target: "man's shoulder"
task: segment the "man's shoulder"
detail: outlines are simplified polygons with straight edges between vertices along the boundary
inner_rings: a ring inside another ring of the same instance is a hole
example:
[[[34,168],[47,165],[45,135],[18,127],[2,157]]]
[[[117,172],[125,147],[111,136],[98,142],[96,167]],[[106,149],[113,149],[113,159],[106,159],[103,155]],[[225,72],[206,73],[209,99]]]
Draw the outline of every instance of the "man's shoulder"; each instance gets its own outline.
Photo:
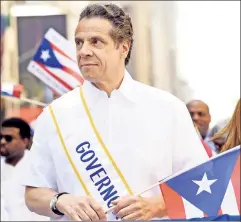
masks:
[[[75,105],[76,107],[78,97],[79,87],[78,87],[70,91],[58,98],[52,101],[49,105],[44,108],[42,112],[38,117],[36,123],[36,127],[42,129],[43,133],[46,131],[46,124],[50,122],[49,120],[52,118],[49,109],[51,106],[55,114],[58,113],[58,115],[65,116],[65,117],[68,115],[66,115],[69,109],[70,111]],[[42,127],[37,127],[37,126],[41,126]]]
[[[54,100],[50,103],[50,105],[59,109],[67,109],[75,105],[76,105],[76,101],[79,100],[80,100],[79,91],[80,88],[78,87],[66,93],[60,97]]]
[[[134,84],[135,86],[135,90],[136,94],[140,100],[141,101],[147,102],[151,103],[152,102],[156,103],[160,105],[170,104],[183,105],[184,103],[178,98],[169,92],[164,90],[160,89],[154,87],[137,81],[136,80]]]

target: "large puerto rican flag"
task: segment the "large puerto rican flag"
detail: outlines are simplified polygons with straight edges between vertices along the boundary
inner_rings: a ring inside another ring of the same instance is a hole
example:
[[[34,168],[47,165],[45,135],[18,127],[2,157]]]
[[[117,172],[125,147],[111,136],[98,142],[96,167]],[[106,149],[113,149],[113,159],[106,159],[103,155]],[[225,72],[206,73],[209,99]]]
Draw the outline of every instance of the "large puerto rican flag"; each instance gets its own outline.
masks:
[[[201,218],[207,216],[217,216],[223,214],[233,215],[236,216],[240,215],[240,145],[227,151],[209,159],[208,161],[196,167],[184,172],[176,174],[165,180],[160,186],[166,204],[168,215],[170,219],[182,219]]]
[[[61,95],[67,92],[72,90],[76,87],[82,85],[84,80],[79,70],[78,66],[76,62],[76,55],[74,45],[54,30],[55,29],[50,28],[45,35],[43,40],[40,45],[36,53],[33,58],[30,62],[28,67],[28,71],[32,73],[41,80],[52,89]]]

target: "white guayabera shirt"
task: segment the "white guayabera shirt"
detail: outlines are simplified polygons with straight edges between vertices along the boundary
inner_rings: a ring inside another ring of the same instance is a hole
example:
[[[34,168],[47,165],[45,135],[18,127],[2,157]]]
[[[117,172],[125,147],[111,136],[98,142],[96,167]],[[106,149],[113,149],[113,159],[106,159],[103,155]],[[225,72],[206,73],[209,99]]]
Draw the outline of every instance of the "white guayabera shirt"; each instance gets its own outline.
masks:
[[[96,127],[107,148],[109,153],[133,192],[138,193],[165,177],[183,169],[202,162],[208,158],[195,130],[192,121],[184,103],[169,93],[143,84],[133,80],[130,75],[126,72],[122,83],[119,89],[112,92],[109,98],[105,92],[99,90],[86,80],[82,88],[87,105]],[[27,186],[51,188],[59,192],[67,192],[79,196],[87,194],[81,185],[67,157],[59,138],[49,108],[45,109],[39,117],[37,122],[25,178],[22,183]],[[87,188],[96,196],[101,197],[99,193],[105,189],[96,185],[107,176],[112,179],[111,183],[116,184],[109,169],[105,168],[101,173],[88,174],[82,164],[93,164],[94,159],[100,155],[98,149],[98,141],[91,141],[95,136],[94,132],[90,131],[91,128],[80,97],[80,88],[77,88],[54,101],[51,105],[55,113],[59,127],[66,145],[67,150],[70,154],[76,167],[84,180]],[[160,194],[160,188],[156,187],[143,195],[148,197]],[[103,166],[112,166],[107,156],[103,159],[97,158]],[[79,145],[85,142],[85,153],[81,153],[84,148]],[[87,149],[92,150],[93,156],[87,154]],[[64,215],[60,220],[69,220]]]

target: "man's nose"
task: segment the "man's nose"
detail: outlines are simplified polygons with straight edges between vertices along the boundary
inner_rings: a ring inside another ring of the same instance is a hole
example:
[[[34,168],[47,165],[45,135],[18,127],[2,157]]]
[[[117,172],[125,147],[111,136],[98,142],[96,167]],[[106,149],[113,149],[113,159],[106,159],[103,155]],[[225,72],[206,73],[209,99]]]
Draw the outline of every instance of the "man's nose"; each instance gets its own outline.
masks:
[[[198,121],[200,116],[196,113],[194,113],[192,117],[193,121]]]
[[[6,144],[6,141],[4,137],[2,138],[1,139],[1,143],[0,141],[1,146]]]
[[[78,53],[80,57],[83,57],[92,56],[93,54],[92,50],[91,50],[89,45],[87,44],[89,43],[83,43],[82,47],[79,49]]]

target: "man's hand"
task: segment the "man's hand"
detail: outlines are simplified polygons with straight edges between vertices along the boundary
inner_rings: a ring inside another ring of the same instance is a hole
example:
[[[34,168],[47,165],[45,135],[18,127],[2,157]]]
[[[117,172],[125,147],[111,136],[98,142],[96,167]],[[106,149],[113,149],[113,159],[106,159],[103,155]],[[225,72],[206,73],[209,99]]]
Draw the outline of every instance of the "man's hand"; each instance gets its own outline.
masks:
[[[76,221],[95,221],[102,220],[106,221],[106,217],[105,213],[103,209],[93,198],[89,197],[77,197],[70,194],[65,194],[61,196],[60,196],[57,202],[56,206],[59,211],[63,213],[70,219]]]
[[[139,196],[131,196],[123,197],[118,200],[113,201],[112,204],[116,205],[116,206],[113,212],[119,217],[123,220],[150,220],[156,217],[162,217],[166,215],[165,204],[163,199],[161,195],[151,198],[146,198]]]

